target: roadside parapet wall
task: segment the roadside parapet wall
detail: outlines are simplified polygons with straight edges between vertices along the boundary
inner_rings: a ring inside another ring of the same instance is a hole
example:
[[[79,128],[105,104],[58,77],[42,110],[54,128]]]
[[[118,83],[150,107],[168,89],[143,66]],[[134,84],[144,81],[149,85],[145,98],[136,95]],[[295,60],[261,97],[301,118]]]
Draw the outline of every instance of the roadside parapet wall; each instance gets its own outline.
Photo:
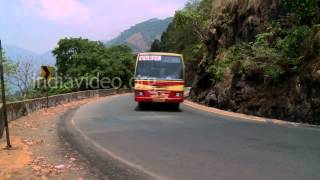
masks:
[[[132,91],[129,89],[121,89],[117,90],[113,89],[102,89],[100,90],[91,90],[71,93],[52,96],[49,97],[49,107],[53,107],[66,103],[80,100],[98,97],[103,97],[112,95],[117,94],[126,93]],[[45,97],[43,98],[34,99],[22,101],[9,103],[7,104],[7,108],[8,120],[11,121],[27,115],[30,113],[43,109],[47,108],[47,98]],[[1,117],[3,116],[2,107],[0,110]]]

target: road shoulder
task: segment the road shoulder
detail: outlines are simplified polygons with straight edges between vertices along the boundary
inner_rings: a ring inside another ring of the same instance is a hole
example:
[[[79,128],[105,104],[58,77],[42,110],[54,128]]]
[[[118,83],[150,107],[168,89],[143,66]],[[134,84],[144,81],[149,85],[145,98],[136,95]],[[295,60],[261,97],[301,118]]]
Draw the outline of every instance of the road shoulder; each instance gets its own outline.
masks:
[[[32,113],[27,116],[21,118],[10,123],[11,137],[13,147],[12,150],[8,150],[4,149],[5,145],[5,138],[0,140],[0,179],[6,180],[35,179],[74,179],[78,180],[85,179],[100,179],[99,172],[89,166],[89,163],[77,152],[72,149],[69,144],[64,142],[58,135],[57,129],[60,118],[68,109],[78,107],[91,101],[95,101],[98,99],[90,99],[61,105],[60,106]]]

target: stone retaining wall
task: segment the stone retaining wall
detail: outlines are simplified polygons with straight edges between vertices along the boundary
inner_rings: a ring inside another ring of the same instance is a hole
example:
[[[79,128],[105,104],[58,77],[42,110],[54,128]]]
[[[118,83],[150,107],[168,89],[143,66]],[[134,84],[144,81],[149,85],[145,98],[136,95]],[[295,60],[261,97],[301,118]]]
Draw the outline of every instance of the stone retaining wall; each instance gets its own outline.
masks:
[[[49,97],[49,107],[54,107],[62,104],[65,103],[91,98],[98,97],[103,97],[112,95],[117,94],[126,93],[132,91],[129,89],[122,89],[118,90],[110,89],[103,89],[101,90],[93,90],[63,94]],[[28,115],[28,114],[36,111],[39,110],[47,108],[47,98],[45,97],[41,98],[28,100],[18,102],[8,103],[7,107],[8,119],[10,121],[20,118],[20,117]],[[0,112],[2,116],[3,114],[2,109],[0,109]]]

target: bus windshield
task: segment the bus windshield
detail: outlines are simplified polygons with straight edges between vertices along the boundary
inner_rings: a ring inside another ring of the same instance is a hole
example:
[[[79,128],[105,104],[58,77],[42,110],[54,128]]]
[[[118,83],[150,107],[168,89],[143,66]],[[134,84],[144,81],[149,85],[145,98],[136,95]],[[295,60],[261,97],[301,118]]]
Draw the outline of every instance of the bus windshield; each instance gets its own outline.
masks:
[[[183,78],[183,62],[181,57],[177,56],[147,56],[143,55],[145,56],[139,56],[138,59],[136,73],[136,78],[139,79],[152,79],[171,80],[182,80]]]

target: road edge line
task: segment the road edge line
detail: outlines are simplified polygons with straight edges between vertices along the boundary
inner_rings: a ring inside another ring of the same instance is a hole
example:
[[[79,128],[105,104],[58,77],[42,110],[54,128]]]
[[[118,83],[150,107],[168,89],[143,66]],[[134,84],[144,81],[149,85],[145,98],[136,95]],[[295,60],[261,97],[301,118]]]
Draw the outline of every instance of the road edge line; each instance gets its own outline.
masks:
[[[316,128],[320,128],[320,125],[315,125],[303,123],[291,122],[283,120],[268,118],[255,116],[251,115],[243,114],[235,112],[231,112],[219,109],[213,107],[209,107],[198,103],[193,102],[189,100],[185,100],[183,104],[196,109],[214,114],[225,116],[245,121],[249,121],[253,122],[264,123],[279,125],[288,125],[296,127],[305,127]]]
[[[58,127],[58,133],[63,140],[67,142],[76,150],[82,155],[95,167],[100,170],[103,174],[112,179],[160,179],[167,179],[146,170],[142,167],[126,160],[116,155],[112,152],[103,147],[96,143],[89,137],[84,134],[76,125],[73,118],[79,107],[67,111],[60,119]],[[99,161],[94,161],[93,159],[97,159]]]

